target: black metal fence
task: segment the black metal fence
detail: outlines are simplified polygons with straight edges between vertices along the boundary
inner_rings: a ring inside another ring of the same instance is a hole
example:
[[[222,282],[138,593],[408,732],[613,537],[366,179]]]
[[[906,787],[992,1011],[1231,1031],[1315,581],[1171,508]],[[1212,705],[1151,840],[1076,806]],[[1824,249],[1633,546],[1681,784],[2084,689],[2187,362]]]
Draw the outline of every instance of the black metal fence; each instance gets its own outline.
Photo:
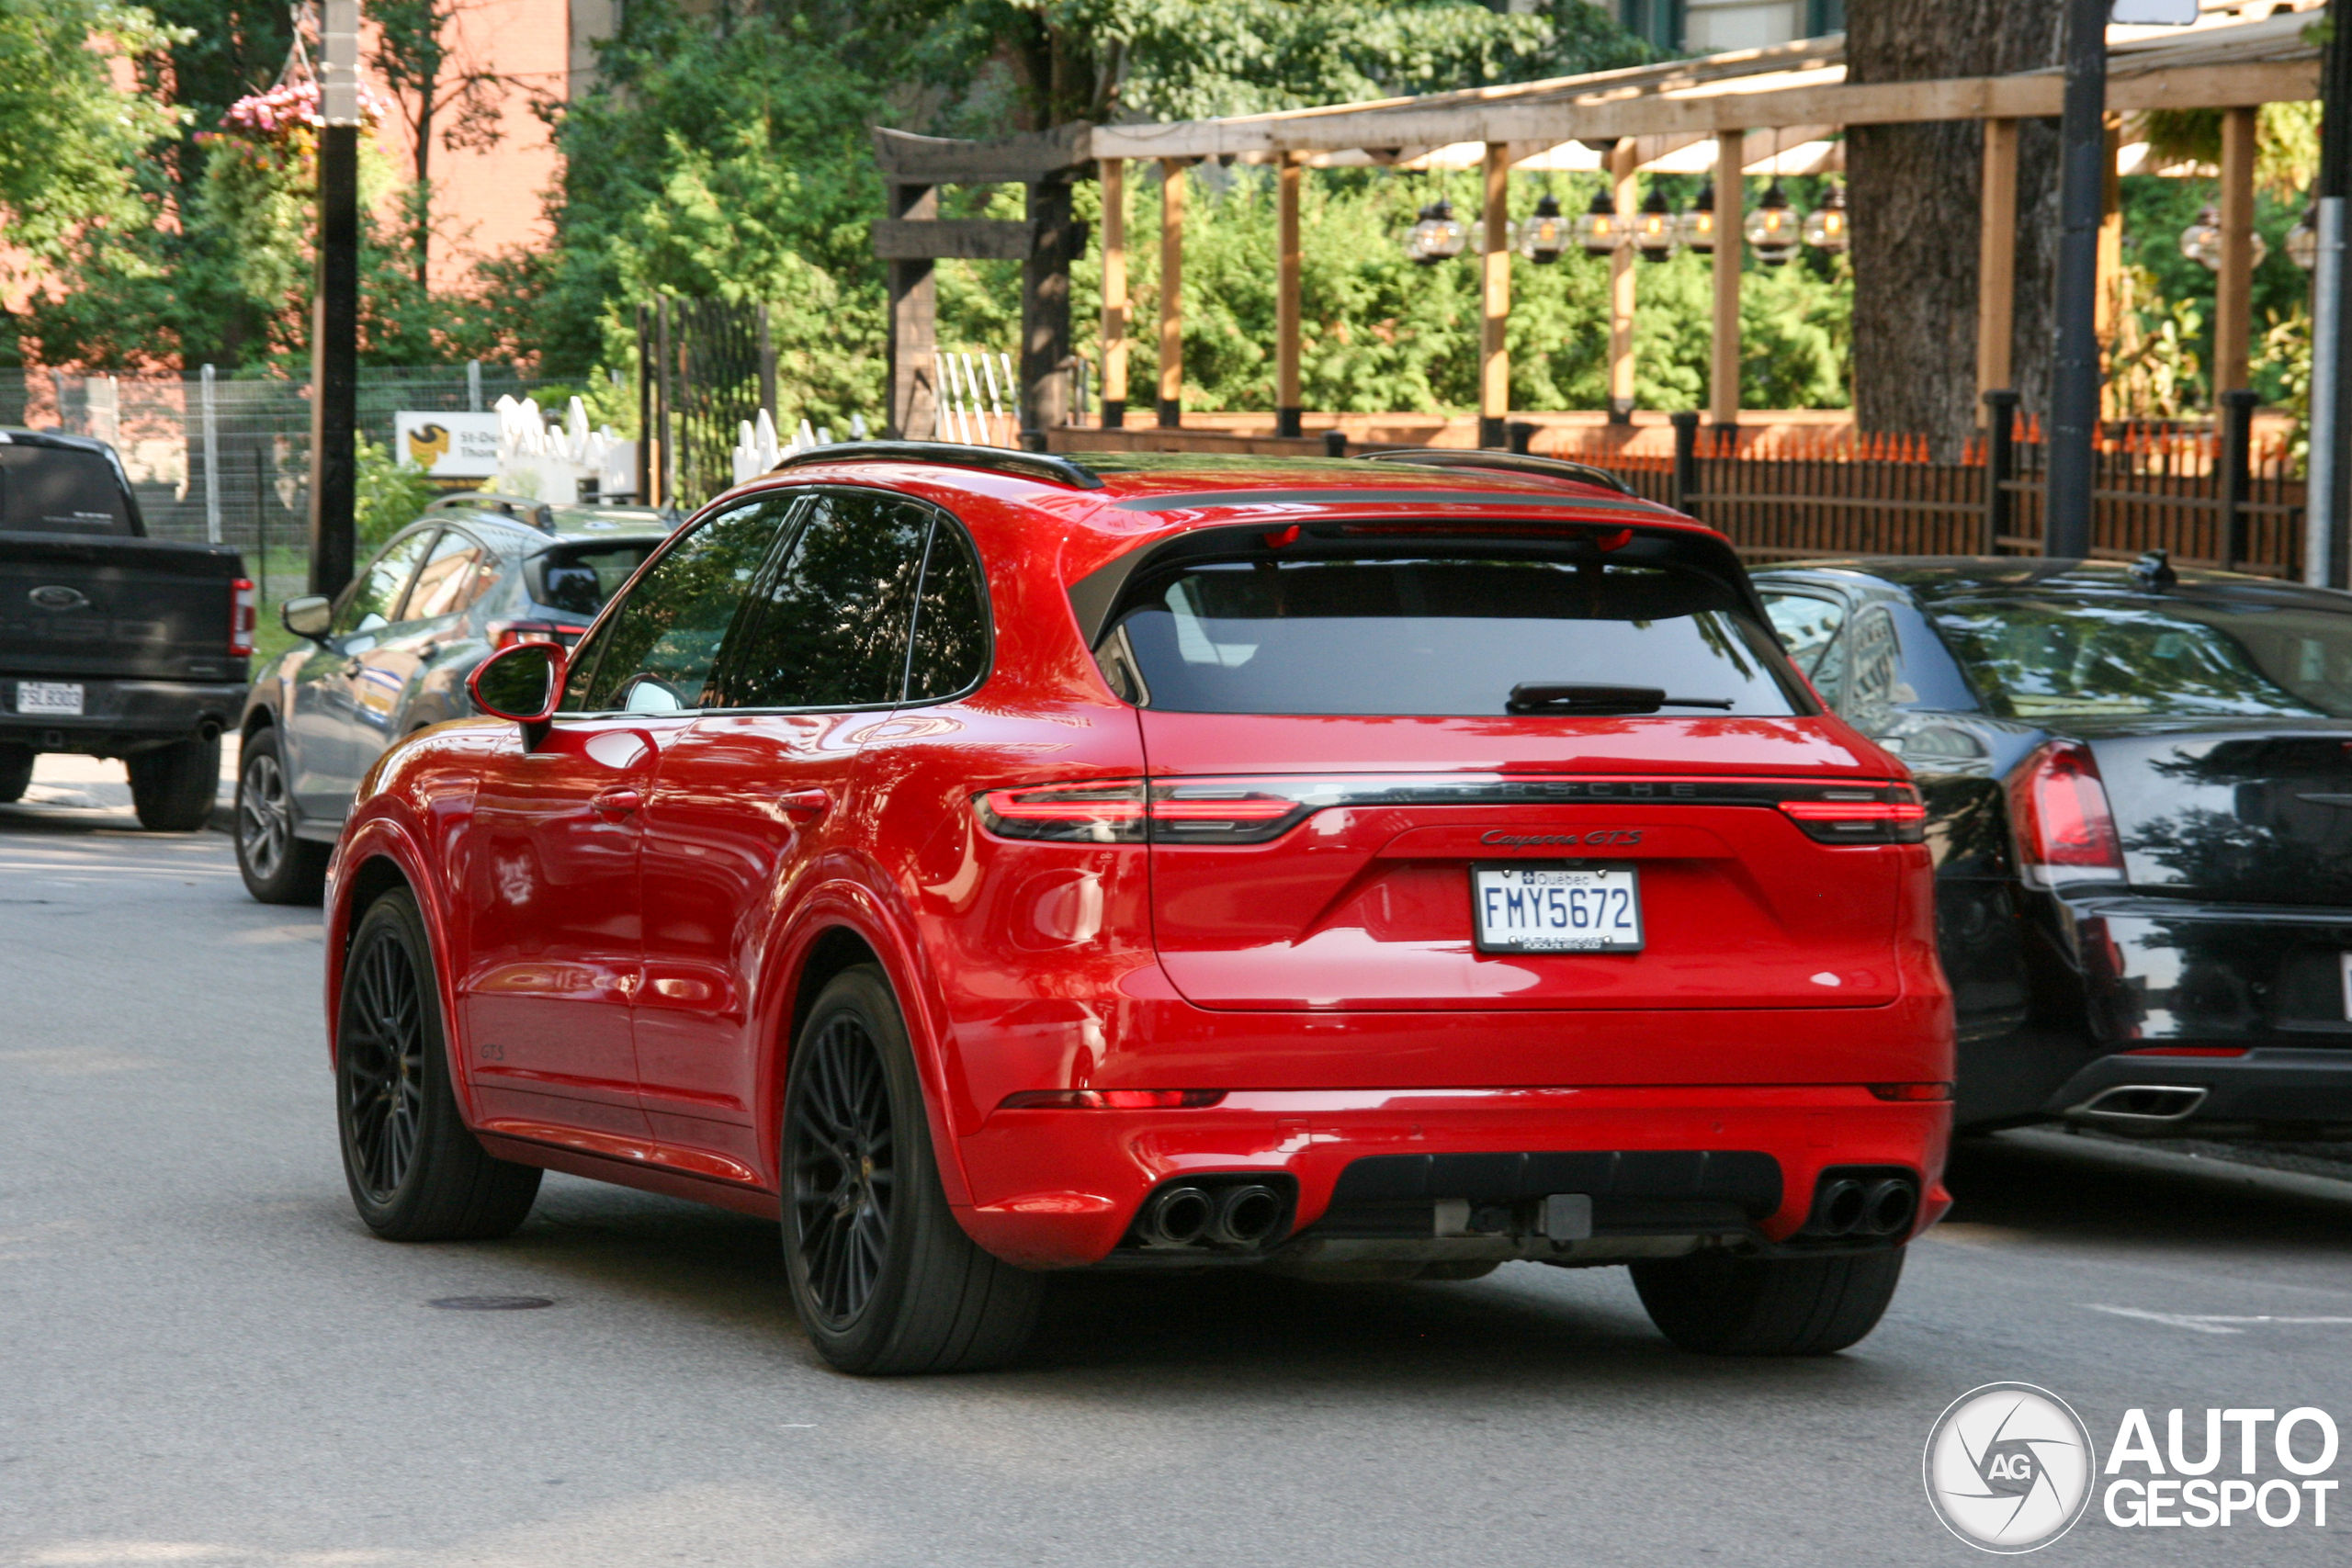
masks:
[[[776,406],[776,363],[766,305],[663,298],[637,309],[639,425],[649,437],[639,445],[638,494],[690,510],[733,483],[732,458],[742,423]]]

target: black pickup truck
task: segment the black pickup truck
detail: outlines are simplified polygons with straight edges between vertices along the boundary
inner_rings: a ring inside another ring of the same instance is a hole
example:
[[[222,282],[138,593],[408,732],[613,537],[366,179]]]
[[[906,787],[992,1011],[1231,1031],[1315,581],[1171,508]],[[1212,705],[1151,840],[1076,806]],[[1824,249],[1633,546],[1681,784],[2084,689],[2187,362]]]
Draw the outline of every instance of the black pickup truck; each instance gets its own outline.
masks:
[[[153,830],[187,831],[204,826],[217,796],[221,732],[235,724],[245,700],[258,602],[237,551],[150,538],[119,458],[104,442],[53,433],[0,429],[0,803],[22,796],[39,753],[77,753],[125,760],[140,823]]]

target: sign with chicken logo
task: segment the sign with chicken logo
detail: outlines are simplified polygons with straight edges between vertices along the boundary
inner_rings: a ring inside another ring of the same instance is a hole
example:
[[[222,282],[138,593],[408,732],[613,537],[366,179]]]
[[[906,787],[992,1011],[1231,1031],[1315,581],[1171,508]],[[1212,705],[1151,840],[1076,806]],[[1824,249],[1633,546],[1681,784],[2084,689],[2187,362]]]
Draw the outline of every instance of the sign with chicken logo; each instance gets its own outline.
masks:
[[[435,479],[483,479],[498,473],[498,415],[494,412],[401,412],[395,414],[394,456],[399,461],[420,468]]]

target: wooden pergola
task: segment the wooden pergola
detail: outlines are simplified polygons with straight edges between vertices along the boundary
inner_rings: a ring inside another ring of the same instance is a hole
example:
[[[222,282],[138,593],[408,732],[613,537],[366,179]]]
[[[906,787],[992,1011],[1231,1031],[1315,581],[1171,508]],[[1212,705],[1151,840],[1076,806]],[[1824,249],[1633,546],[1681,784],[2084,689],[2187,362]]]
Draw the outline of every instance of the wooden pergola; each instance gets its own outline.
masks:
[[[958,180],[960,168],[1030,182],[1035,213],[1040,181],[1067,180],[1090,163],[1102,185],[1102,389],[1105,425],[1122,423],[1127,400],[1126,164],[1155,160],[1162,171],[1157,419],[1161,426],[1181,425],[1184,167],[1210,157],[1272,164],[1278,170],[1277,434],[1300,433],[1300,183],[1306,167],[1367,164],[1407,168],[1477,167],[1484,173],[1480,443],[1501,446],[1509,407],[1510,220],[1507,181],[1513,168],[1605,168],[1621,214],[1635,209],[1637,171],[1689,162],[1711,142],[1714,193],[1713,308],[1710,417],[1719,426],[1737,423],[1745,175],[1851,125],[1962,119],[1981,121],[1984,139],[1978,367],[1980,392],[2009,385],[2018,214],[2018,122],[2060,115],[2064,84],[2059,72],[1883,84],[1847,83],[1841,38],[1832,38],[1621,71],[1418,97],[1186,122],[1062,128],[1046,149],[1034,137],[1000,145],[1032,156],[991,156],[995,143],[943,142],[876,131],[894,217],[919,215],[899,193]],[[2319,51],[2302,37],[2315,12],[2192,28],[2111,29],[2107,104],[2111,117],[2160,109],[2222,109],[2215,390],[2245,388],[2249,371],[2256,112],[2261,104],[2318,96]],[[905,368],[929,361],[929,315],[905,308],[894,266],[892,423],[908,435],[928,435],[928,405]],[[1611,257],[1609,388],[1612,409],[1632,406],[1634,258],[1622,247]],[[1074,254],[1064,205],[978,249],[955,247],[943,222],[933,255]],[[1060,400],[1029,383],[1031,365],[1046,374],[1068,354],[1066,279],[1058,346],[1041,320],[1035,344],[1024,308],[1024,416]],[[919,222],[895,222],[876,231],[884,256],[911,256]],[[2120,219],[2111,218],[2101,256],[2109,269],[2120,262]]]

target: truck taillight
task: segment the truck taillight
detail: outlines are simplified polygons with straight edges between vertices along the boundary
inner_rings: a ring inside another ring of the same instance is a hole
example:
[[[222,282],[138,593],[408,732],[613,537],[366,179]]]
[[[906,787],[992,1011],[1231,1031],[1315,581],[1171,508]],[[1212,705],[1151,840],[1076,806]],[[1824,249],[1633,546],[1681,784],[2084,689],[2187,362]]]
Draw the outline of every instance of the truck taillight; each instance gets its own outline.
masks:
[[[232,581],[229,650],[234,656],[250,656],[254,650],[259,608],[258,592],[253,580],[240,579]]]
[[[535,621],[498,621],[490,624],[494,650],[529,642],[549,643],[568,649],[574,645],[588,628],[582,626]]]
[[[2011,779],[2009,794],[2021,868],[2029,884],[2046,887],[2061,882],[2086,881],[2120,882],[2126,878],[2125,863],[2109,803],[2092,752],[2079,741],[2061,740],[2049,743],[2033,753]]]

